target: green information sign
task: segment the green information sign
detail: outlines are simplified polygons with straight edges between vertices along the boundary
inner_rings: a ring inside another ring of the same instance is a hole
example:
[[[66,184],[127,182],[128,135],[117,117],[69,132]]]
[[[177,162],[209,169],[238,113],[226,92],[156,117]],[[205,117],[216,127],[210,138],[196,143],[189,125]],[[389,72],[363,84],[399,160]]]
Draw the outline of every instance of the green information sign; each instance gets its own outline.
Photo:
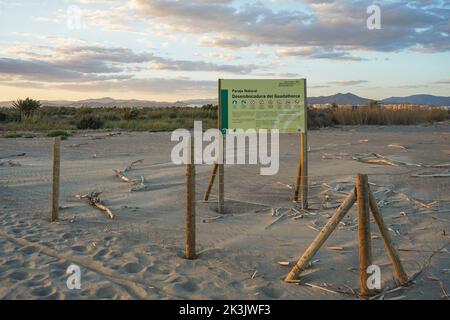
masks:
[[[306,132],[306,79],[261,79],[256,80],[246,79],[219,79],[220,108],[220,128],[224,133],[238,129],[248,130],[249,129],[279,129],[279,133],[285,133]]]

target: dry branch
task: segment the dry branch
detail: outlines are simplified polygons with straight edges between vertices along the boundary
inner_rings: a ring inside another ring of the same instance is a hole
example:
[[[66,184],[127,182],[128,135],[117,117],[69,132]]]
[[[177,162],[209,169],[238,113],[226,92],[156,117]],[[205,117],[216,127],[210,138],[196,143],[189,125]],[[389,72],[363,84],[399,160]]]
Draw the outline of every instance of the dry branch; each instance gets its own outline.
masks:
[[[102,192],[90,192],[92,193],[80,196],[78,194],[77,198],[80,199],[86,198],[89,202],[89,204],[104,212],[109,219],[113,219],[116,217],[115,216],[109,208],[105,206],[103,202],[99,197],[100,193]]]

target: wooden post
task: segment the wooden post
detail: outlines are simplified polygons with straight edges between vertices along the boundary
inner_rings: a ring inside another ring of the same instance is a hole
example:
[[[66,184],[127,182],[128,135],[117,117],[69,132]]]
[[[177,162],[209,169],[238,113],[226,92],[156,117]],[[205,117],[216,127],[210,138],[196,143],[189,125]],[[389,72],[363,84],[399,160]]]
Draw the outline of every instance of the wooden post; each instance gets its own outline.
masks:
[[[408,278],[406,273],[403,268],[398,253],[393,244],[389,231],[385,225],[383,219],[382,215],[377,205],[375,197],[368,186],[370,208],[374,217],[376,223],[378,227],[386,249],[394,268],[394,270],[401,285],[402,285],[408,282]]]
[[[204,195],[204,201],[208,201],[209,200],[209,196],[216,176],[217,175],[218,165],[217,163],[214,163],[214,165],[212,173],[209,180],[207,188]]]
[[[186,199],[186,257],[188,259],[196,259],[196,240],[195,236],[196,222],[196,217],[195,188],[195,168],[193,146],[192,137],[189,141],[189,157],[190,163],[186,164],[186,172],[185,181],[186,189],[185,193]]]
[[[55,222],[58,218],[59,200],[59,191],[60,169],[60,137],[55,137],[53,141],[53,155],[52,178],[52,199],[51,218],[51,222]]]
[[[359,249],[359,267],[360,289],[360,296],[368,296],[371,294],[371,290],[367,286],[367,278],[368,280],[367,268],[372,264],[371,243],[370,222],[369,207],[368,180],[366,174],[358,174],[357,177],[356,187],[357,191],[358,215],[358,227]]]
[[[307,156],[308,158],[307,144],[306,127],[305,129],[305,133],[301,132],[301,195],[302,209],[306,210],[307,208],[308,210],[308,169],[307,165],[308,161]]]
[[[221,143],[219,154],[218,165],[218,181],[219,179],[218,188],[218,213],[223,215],[224,211],[224,160],[225,162],[224,155],[224,138],[223,136]],[[221,120],[222,122],[221,107],[222,103],[221,98],[221,82],[219,78],[218,85],[218,127],[221,131]]]
[[[302,169],[302,158],[301,156],[302,152],[300,151],[300,158],[298,164],[297,173],[296,177],[294,193],[293,202],[298,202],[299,191],[301,183]],[[300,140],[300,150],[302,149],[302,144]],[[300,139],[301,141],[301,136]]]
[[[219,214],[223,214],[224,212],[224,164],[219,164],[218,167],[219,184],[218,189],[218,212]]]
[[[356,200],[356,193],[354,189],[346,198],[339,208],[337,209],[335,213],[328,221],[304,253],[290,272],[285,279],[286,282],[290,282],[294,280],[298,274],[308,267],[309,263],[311,259],[320,248],[323,244],[328,238],[337,226],[342,219],[354,204]]]

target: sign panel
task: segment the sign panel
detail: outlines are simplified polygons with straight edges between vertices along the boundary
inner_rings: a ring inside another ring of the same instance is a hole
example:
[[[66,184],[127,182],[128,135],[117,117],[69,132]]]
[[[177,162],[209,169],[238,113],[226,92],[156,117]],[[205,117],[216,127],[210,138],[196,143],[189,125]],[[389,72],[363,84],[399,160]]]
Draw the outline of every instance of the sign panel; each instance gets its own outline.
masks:
[[[306,132],[306,79],[232,79],[219,79],[220,109],[220,129],[224,133],[238,129],[248,130],[249,129],[279,129],[280,133],[285,133]]]

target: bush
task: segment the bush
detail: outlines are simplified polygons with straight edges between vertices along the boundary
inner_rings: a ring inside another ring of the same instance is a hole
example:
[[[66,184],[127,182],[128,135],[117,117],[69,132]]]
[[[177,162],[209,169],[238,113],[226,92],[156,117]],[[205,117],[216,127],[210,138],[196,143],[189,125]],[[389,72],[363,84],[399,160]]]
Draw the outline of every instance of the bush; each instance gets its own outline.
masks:
[[[61,137],[61,140],[66,140],[71,134],[69,132],[61,130],[51,130],[53,131],[49,131],[47,134],[48,137]]]
[[[8,133],[7,133],[3,136],[6,138],[18,138],[22,137],[22,134],[21,134],[14,132],[10,132]]]
[[[103,120],[98,117],[90,115],[85,115],[80,118],[76,123],[76,127],[79,129],[94,129],[94,130],[102,128],[104,124]]]
[[[138,118],[139,114],[139,110],[135,109],[124,109],[122,115],[122,119],[125,120],[133,120]]]

